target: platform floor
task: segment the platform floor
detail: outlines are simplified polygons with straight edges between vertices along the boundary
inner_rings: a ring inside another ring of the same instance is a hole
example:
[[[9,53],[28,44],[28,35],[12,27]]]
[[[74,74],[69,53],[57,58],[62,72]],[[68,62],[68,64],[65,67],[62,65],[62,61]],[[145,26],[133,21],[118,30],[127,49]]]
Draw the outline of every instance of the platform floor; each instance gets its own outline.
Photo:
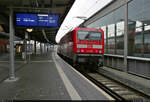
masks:
[[[17,81],[13,81],[13,82],[6,79],[0,83],[0,99],[5,99],[12,100],[10,99],[19,100],[113,100],[113,98],[93,84],[92,82],[87,79],[78,72],[74,70],[71,66],[66,63],[57,55],[55,51],[51,50],[49,53],[41,55],[40,54],[35,56],[31,57],[31,61],[18,70],[15,73]]]

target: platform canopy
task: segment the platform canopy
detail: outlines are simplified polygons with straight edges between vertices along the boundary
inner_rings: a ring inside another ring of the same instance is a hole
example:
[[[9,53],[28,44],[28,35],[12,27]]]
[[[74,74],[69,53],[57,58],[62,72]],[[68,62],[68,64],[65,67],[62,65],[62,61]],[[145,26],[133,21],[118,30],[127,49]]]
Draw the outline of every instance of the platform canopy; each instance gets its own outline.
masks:
[[[107,5],[114,1],[115,0],[76,0],[72,7],[71,8],[65,19],[62,24],[58,32],[57,31],[56,39],[55,39],[58,44],[60,40],[67,32],[68,32],[72,30],[76,27],[78,26],[93,15],[97,12],[103,8]]]

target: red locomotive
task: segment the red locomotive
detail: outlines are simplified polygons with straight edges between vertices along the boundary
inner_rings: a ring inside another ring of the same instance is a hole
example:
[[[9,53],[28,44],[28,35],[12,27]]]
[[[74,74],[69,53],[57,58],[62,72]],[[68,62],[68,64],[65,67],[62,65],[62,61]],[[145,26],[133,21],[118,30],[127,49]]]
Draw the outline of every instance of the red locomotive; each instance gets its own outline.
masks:
[[[102,65],[104,50],[104,33],[102,29],[84,28],[78,28],[80,27],[76,28],[72,31],[67,34],[61,39],[59,44],[58,47],[57,51],[59,55],[65,57],[65,59],[68,59],[73,62],[73,65],[80,64],[89,65],[87,66],[92,65],[92,70],[96,70],[98,65]]]

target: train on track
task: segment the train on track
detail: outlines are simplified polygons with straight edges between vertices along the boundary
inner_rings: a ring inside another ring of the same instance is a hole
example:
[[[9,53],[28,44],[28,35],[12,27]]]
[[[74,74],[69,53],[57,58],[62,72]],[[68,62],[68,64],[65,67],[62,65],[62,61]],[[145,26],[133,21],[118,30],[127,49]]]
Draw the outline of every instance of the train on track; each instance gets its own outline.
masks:
[[[104,33],[102,29],[86,28],[82,28],[78,27],[72,30],[72,31],[68,33],[64,36],[63,37],[60,41],[58,45],[57,51],[58,55],[59,55],[68,61],[72,62],[73,66],[80,65],[91,66],[90,69],[91,70],[97,70],[98,66],[102,66],[103,64],[104,45]]]

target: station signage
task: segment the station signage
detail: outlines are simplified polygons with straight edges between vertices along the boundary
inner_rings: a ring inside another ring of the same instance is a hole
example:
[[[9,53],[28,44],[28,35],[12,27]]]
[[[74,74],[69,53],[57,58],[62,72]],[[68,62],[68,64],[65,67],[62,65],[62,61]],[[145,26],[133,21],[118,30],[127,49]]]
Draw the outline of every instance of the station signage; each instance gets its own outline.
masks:
[[[16,20],[16,26],[25,26],[30,27],[28,26],[35,27],[58,27],[59,25],[59,15],[57,14],[35,14],[21,13],[16,13],[16,18],[15,16]]]

